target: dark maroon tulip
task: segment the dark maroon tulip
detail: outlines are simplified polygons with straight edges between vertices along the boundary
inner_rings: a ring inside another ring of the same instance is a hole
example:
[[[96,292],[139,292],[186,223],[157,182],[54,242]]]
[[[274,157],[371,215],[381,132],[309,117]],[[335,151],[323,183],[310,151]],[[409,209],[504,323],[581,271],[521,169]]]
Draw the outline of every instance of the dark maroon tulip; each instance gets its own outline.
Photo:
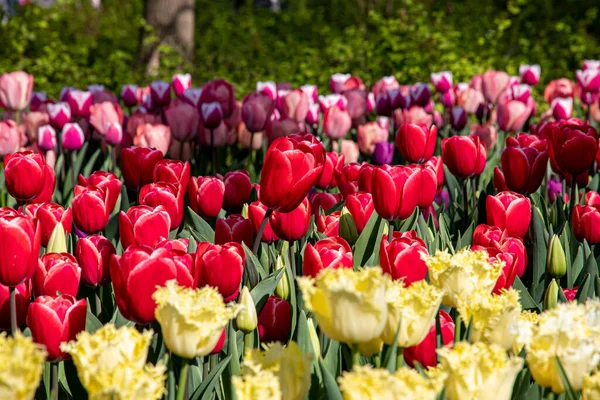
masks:
[[[578,175],[583,173],[590,169],[594,162],[598,147],[598,135],[596,131],[592,126],[584,125],[578,125],[560,121],[551,124],[549,128],[550,132],[548,139],[550,147],[550,156],[553,166],[557,166],[560,171],[573,175]]]
[[[202,93],[200,97],[200,104],[215,102],[219,102],[222,113],[224,119],[228,118],[233,112],[236,106],[235,89],[230,83],[222,79],[219,79],[211,81],[205,83],[202,88]]]
[[[286,343],[289,338],[291,327],[291,306],[287,301],[277,296],[270,296],[264,305],[258,316],[258,329],[260,341],[264,343],[277,342]]]
[[[457,107],[452,108],[450,117],[451,123],[452,128],[458,131],[462,130],[466,126],[467,122],[467,115],[464,108],[459,106],[455,106]]]
[[[251,220],[245,218],[239,214],[233,214],[223,218],[217,219],[215,229],[215,244],[220,244],[222,245],[231,242],[235,242],[240,244],[244,243],[251,249],[253,242],[253,225]]]
[[[202,122],[205,127],[209,129],[213,130],[220,126],[222,121],[223,121],[224,115],[219,102],[212,102],[208,103],[201,103],[201,110]]]
[[[247,203],[252,190],[252,185],[248,171],[245,170],[229,171],[223,178],[224,186],[223,208],[229,212],[240,212],[244,204]]]
[[[248,130],[253,133],[264,131],[270,119],[275,107],[274,101],[267,94],[253,92],[249,94],[243,99],[241,117]]]
[[[423,107],[427,106],[431,97],[431,91],[428,85],[424,83],[416,83],[410,87],[411,104],[414,104]]]
[[[546,173],[548,158],[548,147],[545,140],[533,135],[528,135],[524,133],[520,133],[515,137],[507,137],[506,142],[506,147],[502,152],[500,160],[502,171],[496,167],[494,173],[494,183],[497,189],[501,191],[510,190],[515,192],[528,194],[533,193],[538,189]]]
[[[311,204],[311,208],[314,215],[319,215],[321,208],[323,212],[327,212],[330,209],[336,204],[343,200],[342,194],[338,193],[315,192],[311,195],[310,200]]]

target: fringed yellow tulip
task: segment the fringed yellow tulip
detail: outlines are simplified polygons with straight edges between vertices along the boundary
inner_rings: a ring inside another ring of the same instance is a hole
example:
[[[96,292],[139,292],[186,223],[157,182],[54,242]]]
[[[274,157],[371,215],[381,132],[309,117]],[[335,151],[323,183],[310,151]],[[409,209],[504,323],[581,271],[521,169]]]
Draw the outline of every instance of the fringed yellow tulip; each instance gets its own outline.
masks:
[[[382,369],[375,369],[368,365],[363,366],[355,366],[351,372],[345,372],[342,376],[338,378],[339,385],[343,395],[343,400],[368,400],[395,399],[396,394],[399,389],[399,381],[388,370]]]
[[[417,371],[407,367],[402,367],[396,371],[395,376],[399,381],[399,387],[396,393],[397,399],[414,400],[436,400],[443,387],[446,375],[442,372],[436,374],[432,374],[427,378]]]
[[[149,364],[141,368],[139,366],[125,362],[117,366],[109,374],[102,374],[92,375],[90,381],[86,387],[90,400],[145,400],[160,399],[165,392],[164,383],[166,376],[166,367],[163,363],[153,366]]]
[[[583,379],[582,400],[600,400],[600,371],[596,371],[595,373],[590,376],[585,376]]]
[[[30,339],[18,333],[13,337],[9,336],[5,333],[0,333],[0,399],[27,400],[33,399],[36,390],[39,385],[46,357],[46,353],[42,346],[36,344]]]

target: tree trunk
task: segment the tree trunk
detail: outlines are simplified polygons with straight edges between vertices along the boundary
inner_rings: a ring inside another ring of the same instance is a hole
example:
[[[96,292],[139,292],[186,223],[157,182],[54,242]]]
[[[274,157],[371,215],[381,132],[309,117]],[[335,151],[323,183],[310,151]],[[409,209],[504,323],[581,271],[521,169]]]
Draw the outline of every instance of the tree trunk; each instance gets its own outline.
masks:
[[[160,39],[145,48],[141,45],[142,51],[141,56],[144,63],[147,65],[146,72],[152,74],[157,71],[160,59],[159,46],[165,43],[177,49],[190,63],[193,59],[194,44],[195,0],[144,0],[144,16],[148,24],[152,26],[155,35]]]

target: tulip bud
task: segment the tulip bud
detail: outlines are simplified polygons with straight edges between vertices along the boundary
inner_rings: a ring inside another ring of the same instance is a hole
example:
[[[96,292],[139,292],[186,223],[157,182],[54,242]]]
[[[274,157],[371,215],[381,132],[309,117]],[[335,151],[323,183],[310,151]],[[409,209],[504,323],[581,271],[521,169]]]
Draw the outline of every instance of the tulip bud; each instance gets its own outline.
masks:
[[[245,203],[243,206],[241,214],[245,219],[248,219],[248,203]]]
[[[309,336],[313,349],[314,354],[319,358],[321,358],[321,351],[319,339],[316,332],[312,318],[308,318],[307,321]]]
[[[50,236],[47,247],[47,253],[60,253],[67,252],[66,237],[65,230],[62,223],[57,223],[54,228]]]
[[[283,274],[277,285],[275,290],[275,294],[285,300],[288,299],[290,290],[288,280],[287,269]],[[280,254],[277,258],[275,270],[279,270],[284,268],[283,258]]]
[[[235,321],[237,329],[247,334],[252,333],[257,326],[257,314],[254,302],[248,289],[245,285],[242,290],[239,303],[244,307],[237,316]]]
[[[351,244],[355,243],[358,238],[358,233],[356,225],[352,216],[347,207],[343,207],[340,218],[339,223],[339,235]]]
[[[543,302],[544,310],[548,310],[556,307],[558,300],[558,292],[560,288],[555,279],[552,280],[546,291]]]
[[[547,264],[548,272],[555,278],[560,278],[565,275],[566,271],[566,264],[565,253],[561,244],[559,237],[556,235],[554,235],[551,240],[548,248],[547,259]]]

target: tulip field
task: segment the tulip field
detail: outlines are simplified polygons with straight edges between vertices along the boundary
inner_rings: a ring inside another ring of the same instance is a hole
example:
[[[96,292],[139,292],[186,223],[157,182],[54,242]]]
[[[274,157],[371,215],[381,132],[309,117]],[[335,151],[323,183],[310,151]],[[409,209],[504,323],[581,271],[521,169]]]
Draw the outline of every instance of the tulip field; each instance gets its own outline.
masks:
[[[193,82],[187,73],[141,87],[127,83],[118,94],[96,84],[85,88],[66,87],[53,98],[35,85],[35,77],[21,70],[0,75],[0,247],[0,399],[223,400],[317,399],[600,400],[600,193],[599,117],[600,61],[586,60],[575,75],[543,83],[539,65],[521,65],[518,77],[492,69],[465,82],[454,82],[451,71],[432,73],[430,83],[401,83],[392,75],[371,83],[349,74],[333,74],[328,88],[259,81],[253,93],[238,93],[228,81]]]

